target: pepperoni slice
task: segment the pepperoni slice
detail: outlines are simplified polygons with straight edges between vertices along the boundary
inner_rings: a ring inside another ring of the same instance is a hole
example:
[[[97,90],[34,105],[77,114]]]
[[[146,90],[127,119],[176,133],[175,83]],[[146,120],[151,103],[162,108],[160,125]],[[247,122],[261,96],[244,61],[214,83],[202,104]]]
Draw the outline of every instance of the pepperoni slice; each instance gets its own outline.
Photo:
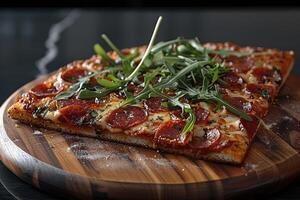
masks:
[[[248,92],[256,94],[261,94],[261,88],[256,84],[247,84],[246,89]]]
[[[258,68],[253,69],[252,74],[261,82],[263,82],[269,80],[272,75],[272,70],[267,68],[260,67]]]
[[[143,109],[139,107],[135,106],[125,106],[127,107],[122,107],[115,110],[109,115],[106,121],[112,128],[126,129],[139,124],[145,121],[146,121],[148,115],[146,111]]]
[[[259,95],[266,99],[272,99],[276,94],[276,92],[275,87],[267,85],[255,84],[247,84],[246,89],[248,92]]]
[[[58,119],[58,120],[62,122],[66,122],[75,124],[79,123],[82,119],[82,118],[88,114],[88,108],[84,106],[74,104],[76,105],[69,105],[64,107],[60,109],[59,110],[61,114]]]
[[[19,98],[19,102],[23,104],[23,106],[24,110],[25,110],[32,113],[33,112],[34,112],[36,108],[34,103],[37,101],[37,97],[30,93],[24,93],[20,99]]]
[[[50,97],[57,95],[61,90],[57,90],[56,86],[55,88],[51,83],[41,83],[37,85],[30,90],[30,93],[34,94],[35,96],[39,98]]]
[[[233,68],[237,70],[239,72],[246,72],[252,67],[253,63],[253,61],[248,57],[242,57],[232,56],[228,56],[224,58],[224,60],[228,66]]]
[[[168,121],[160,125],[155,134],[154,139],[155,144],[165,146],[170,146],[174,147],[177,146],[181,146],[187,144],[189,138],[188,136],[193,134],[187,134],[183,137],[181,133],[185,125],[185,121],[181,120],[175,120],[173,121]]]
[[[265,101],[261,100],[257,100],[253,102],[252,105],[253,110],[257,116],[262,117],[266,115],[268,111],[268,105],[269,105],[266,101],[265,99]]]
[[[243,110],[247,112],[253,111],[252,110],[252,104],[243,98],[241,97],[233,97],[226,95],[225,96],[224,94],[223,99],[231,105],[238,109]]]
[[[218,144],[220,140],[221,136],[221,135],[220,131],[216,128],[211,129],[205,130],[205,134],[201,137],[193,137],[191,142],[189,143],[189,147],[191,147],[193,149],[208,149],[212,148]]]
[[[282,80],[282,78],[280,74],[277,70],[270,69],[268,68],[261,67],[253,69],[252,74],[257,78],[260,83],[264,83],[270,81],[274,81],[279,84]]]
[[[160,97],[152,97],[148,99],[144,102],[144,106],[147,107],[145,108],[152,112],[157,112],[165,110],[161,105],[162,101],[162,98]]]
[[[73,83],[78,81],[78,79],[86,75],[87,73],[87,71],[85,69],[77,67],[72,67],[67,69],[61,73],[61,78],[65,81]]]
[[[196,119],[196,123],[199,124],[206,124],[208,123],[209,111],[201,107],[197,107],[195,110]]]
[[[57,102],[59,108],[61,108],[71,105],[77,105],[81,106],[85,108],[92,108],[97,106],[97,104],[93,101],[84,100],[76,99],[69,99],[67,100],[61,100]]]
[[[61,114],[59,118],[57,119],[61,121],[61,122],[65,122],[75,124],[90,124],[91,120],[93,120],[93,118],[91,114],[91,109],[97,107],[97,105],[94,101],[90,101],[74,99],[70,99],[68,100],[61,100],[57,102],[57,105]]]
[[[226,82],[222,84],[222,86],[231,90],[238,90],[242,88],[243,79],[234,72],[230,72],[226,74],[221,78]]]
[[[251,139],[253,138],[256,131],[258,127],[259,123],[259,121],[255,116],[251,115],[252,121],[248,121],[243,119],[242,117],[240,120],[240,124],[241,122],[242,128],[244,128],[247,132],[247,134],[250,140]]]

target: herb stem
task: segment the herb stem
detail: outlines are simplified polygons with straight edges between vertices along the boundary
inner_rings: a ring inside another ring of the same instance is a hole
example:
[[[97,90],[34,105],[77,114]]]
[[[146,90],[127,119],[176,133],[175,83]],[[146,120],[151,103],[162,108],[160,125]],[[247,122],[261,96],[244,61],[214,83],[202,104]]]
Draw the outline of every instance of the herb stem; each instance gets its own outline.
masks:
[[[123,59],[126,57],[121,52],[113,43],[108,37],[106,34],[102,34],[101,36],[103,39],[112,49],[113,50],[119,55],[117,56],[121,56],[119,57]]]
[[[145,60],[148,56],[150,52],[156,38],[161,22],[163,18],[161,17],[163,16],[160,16],[157,21],[156,25],[151,38],[148,46],[144,54],[144,55],[138,65],[135,69],[126,79],[126,81],[131,81],[137,74],[143,64]]]

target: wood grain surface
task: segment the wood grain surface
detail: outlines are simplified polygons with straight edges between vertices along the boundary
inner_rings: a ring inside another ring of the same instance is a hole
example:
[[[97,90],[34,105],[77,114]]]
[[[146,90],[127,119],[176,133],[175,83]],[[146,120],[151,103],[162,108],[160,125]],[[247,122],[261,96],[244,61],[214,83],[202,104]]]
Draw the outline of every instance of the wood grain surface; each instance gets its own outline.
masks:
[[[0,150],[2,162],[15,174],[23,180],[43,190],[55,195],[64,196],[80,199],[209,199],[219,199],[228,198],[249,193],[266,191],[266,187],[271,187],[274,191],[286,184],[300,171],[300,111],[300,78],[291,76],[288,80],[275,103],[271,108],[269,115],[264,119],[266,126],[261,126],[244,163],[239,166],[235,166],[191,159],[186,157],[162,152],[89,138],[69,135],[43,129],[38,129],[17,122],[7,117],[6,110],[13,102],[17,95],[31,87],[34,82],[29,83],[14,93],[2,106],[0,110]]]

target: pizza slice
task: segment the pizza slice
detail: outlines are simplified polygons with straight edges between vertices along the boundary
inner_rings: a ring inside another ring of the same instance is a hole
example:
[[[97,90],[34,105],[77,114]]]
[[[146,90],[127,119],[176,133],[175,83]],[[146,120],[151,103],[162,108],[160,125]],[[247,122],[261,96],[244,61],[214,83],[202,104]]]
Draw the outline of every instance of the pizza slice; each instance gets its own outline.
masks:
[[[241,47],[232,43],[210,43],[202,44],[196,39],[189,40],[181,38],[152,45],[158,28],[158,24],[148,47],[140,47],[118,50],[105,34],[103,38],[113,51],[107,53],[99,44],[95,45],[95,50],[97,54],[86,60],[76,61],[63,67],[53,74],[46,80],[33,86],[31,90],[21,95],[9,109],[8,113],[10,117],[25,123],[56,130],[71,134],[75,134],[146,147],[172,153],[176,153],[194,158],[198,158],[237,164],[242,162],[256,133],[261,118],[267,114],[269,105],[273,101],[292,68],[294,57],[293,51],[285,51],[256,47]]]

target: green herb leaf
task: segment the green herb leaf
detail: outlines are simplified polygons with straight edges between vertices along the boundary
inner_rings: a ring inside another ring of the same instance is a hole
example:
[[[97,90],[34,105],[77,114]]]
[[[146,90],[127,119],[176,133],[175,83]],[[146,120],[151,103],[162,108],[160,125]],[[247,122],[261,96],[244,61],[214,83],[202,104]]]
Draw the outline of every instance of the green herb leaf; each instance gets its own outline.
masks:
[[[173,83],[175,82],[183,76],[187,74],[193,70],[199,67],[203,67],[203,66],[208,64],[211,62],[205,61],[198,61],[200,62],[196,62],[190,65],[189,65],[182,69],[178,72],[172,77],[164,83],[163,83],[161,87],[165,87],[169,86]]]
[[[102,34],[101,36],[104,40],[110,47],[112,50],[116,52],[121,59],[123,59],[126,57],[121,52],[113,43],[107,36],[108,35]]]
[[[78,98],[81,99],[85,99],[100,98],[107,96],[111,91],[112,93],[112,90],[106,90],[98,91],[94,91],[86,89],[82,89],[78,95]]]
[[[100,46],[100,44],[95,44],[94,47],[94,51],[104,60],[108,63],[114,65],[115,63],[107,54],[103,48],[103,47]]]
[[[144,54],[140,55],[137,48],[130,54],[125,56],[106,35],[102,35],[102,37],[110,47],[117,53],[122,62],[113,62],[114,67],[118,70],[108,72],[103,76],[96,78],[99,86],[88,87],[85,80],[78,85],[74,84],[61,98],[69,98],[78,93],[77,98],[86,99],[106,97],[109,93],[120,91],[125,93],[126,99],[121,102],[119,106],[140,102],[152,96],[159,96],[166,100],[165,104],[172,106],[180,107],[182,111],[182,118],[185,118],[186,123],[181,134],[181,141],[185,141],[194,127],[196,119],[195,114],[189,102],[194,100],[199,101],[204,101],[208,103],[214,102],[219,106],[224,106],[229,111],[237,115],[246,120],[251,121],[252,118],[242,111],[229,104],[228,102],[224,101],[218,91],[218,84],[223,82],[222,77],[231,70],[222,63],[222,59],[218,59],[218,57],[212,58],[210,54],[215,54],[222,57],[231,56],[235,56],[240,57],[249,55],[249,53],[226,50],[214,50],[208,49],[200,43],[198,39],[189,40],[182,38],[159,43],[155,45],[154,44],[162,18],[163,17],[159,17],[147,48]],[[126,85],[130,82],[141,85],[144,89],[136,95],[128,91]],[[104,60],[107,55],[104,49],[100,46],[94,47]],[[172,91],[176,96],[167,95],[166,91]],[[143,75],[143,81],[140,80],[140,74]],[[141,61],[136,65],[137,60]],[[182,99],[189,100],[183,102]],[[110,59],[108,63],[112,64]]]
[[[127,60],[122,60],[123,70],[124,74],[128,76],[129,75],[133,72],[134,69],[131,65],[129,61],[130,60],[125,59]]]
[[[185,112],[188,113],[189,113],[189,117],[187,118],[186,123],[182,131],[181,138],[182,136],[181,140],[184,141],[187,136],[187,134],[193,130],[196,120],[196,117],[192,109],[186,109]]]
[[[106,88],[111,89],[119,88],[121,86],[121,82],[117,82],[108,80],[103,78],[98,78],[96,79],[98,84]]]
[[[161,42],[157,44],[154,46],[153,47],[151,50],[152,55],[153,54],[159,51],[165,49],[163,48],[169,47],[169,46],[180,42],[181,40],[182,39],[178,38],[177,39],[165,42]]]

